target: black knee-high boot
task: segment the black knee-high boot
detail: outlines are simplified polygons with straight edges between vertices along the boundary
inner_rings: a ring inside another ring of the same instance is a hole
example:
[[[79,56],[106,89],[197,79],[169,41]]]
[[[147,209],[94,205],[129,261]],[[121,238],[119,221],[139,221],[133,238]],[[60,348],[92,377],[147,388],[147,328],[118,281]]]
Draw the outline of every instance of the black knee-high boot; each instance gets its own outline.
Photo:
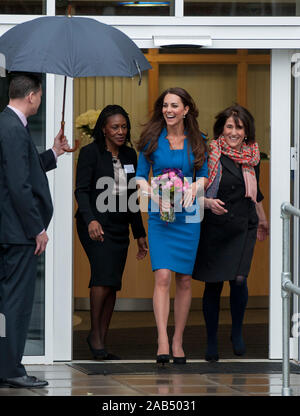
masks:
[[[207,337],[207,349],[205,355],[205,359],[208,361],[218,361],[219,357],[218,352],[218,348],[217,333],[218,329],[219,313],[220,297],[223,286],[223,282],[218,282],[214,283],[206,283],[203,298],[203,312],[206,325]]]
[[[231,338],[233,346],[233,350],[236,355],[243,355],[246,351],[246,347],[243,339],[242,332],[242,328],[244,315],[248,299],[248,295],[247,278],[244,276],[237,276],[235,280],[230,282],[230,302],[232,321],[232,329]]]

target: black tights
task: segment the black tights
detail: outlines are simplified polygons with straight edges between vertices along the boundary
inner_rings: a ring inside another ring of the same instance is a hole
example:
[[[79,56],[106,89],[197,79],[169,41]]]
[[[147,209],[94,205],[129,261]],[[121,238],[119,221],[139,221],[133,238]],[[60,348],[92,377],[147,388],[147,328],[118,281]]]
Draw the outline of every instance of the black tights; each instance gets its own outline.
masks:
[[[206,283],[203,298],[203,310],[207,334],[207,343],[208,351],[212,354],[217,354],[217,336],[219,316],[220,297],[223,286],[223,282],[217,282],[215,283]],[[242,342],[242,328],[243,320],[248,298],[247,278],[243,276],[237,276],[235,280],[229,282],[230,284],[230,305],[232,320],[232,341],[236,343]]]
[[[114,309],[116,298],[116,292],[114,288],[106,286],[92,286],[90,290],[90,307],[91,325],[90,340],[93,348],[97,349],[101,349],[105,347],[106,339],[107,334],[112,315]]]

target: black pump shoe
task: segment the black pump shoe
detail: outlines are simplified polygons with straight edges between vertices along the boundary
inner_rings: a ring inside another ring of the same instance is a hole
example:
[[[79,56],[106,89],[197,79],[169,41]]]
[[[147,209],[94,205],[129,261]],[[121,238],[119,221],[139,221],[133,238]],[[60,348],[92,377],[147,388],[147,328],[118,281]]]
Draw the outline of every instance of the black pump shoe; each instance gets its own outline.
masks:
[[[118,356],[112,353],[107,352],[107,356],[103,359],[108,360],[121,360],[121,357]]]
[[[217,362],[219,359],[219,355],[217,354],[210,354],[206,352],[205,356],[205,360],[209,362]]]
[[[186,359],[185,355],[184,357],[177,357],[173,356],[173,363],[176,364],[183,365],[181,364],[186,364]]]
[[[168,354],[159,354],[161,355],[157,355],[157,359],[156,360],[157,364],[161,364],[163,365],[169,363],[170,359],[170,355]]]
[[[88,335],[87,339],[86,339],[91,352],[93,355],[95,359],[107,359],[108,353],[105,348],[101,349],[97,349],[93,348],[90,341],[89,337]]]

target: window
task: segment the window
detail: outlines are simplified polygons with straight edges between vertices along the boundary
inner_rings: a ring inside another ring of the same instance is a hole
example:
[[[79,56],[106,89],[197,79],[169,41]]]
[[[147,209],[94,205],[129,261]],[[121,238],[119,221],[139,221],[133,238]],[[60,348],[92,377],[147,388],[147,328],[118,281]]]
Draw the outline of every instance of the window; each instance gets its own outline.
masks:
[[[39,15],[46,14],[46,0],[1,0],[0,5],[0,14],[10,14]]]
[[[174,15],[174,4],[175,0],[149,1],[112,0],[90,0],[92,1],[72,0],[71,14],[81,16],[101,15],[136,16],[170,16]],[[56,0],[56,15],[63,15],[68,13],[68,0]]]
[[[250,1],[246,0],[228,1],[220,0],[216,1],[200,0],[185,0],[184,7],[184,16],[222,16],[226,17],[235,16],[296,16],[300,15],[300,4],[299,0],[260,0]]]

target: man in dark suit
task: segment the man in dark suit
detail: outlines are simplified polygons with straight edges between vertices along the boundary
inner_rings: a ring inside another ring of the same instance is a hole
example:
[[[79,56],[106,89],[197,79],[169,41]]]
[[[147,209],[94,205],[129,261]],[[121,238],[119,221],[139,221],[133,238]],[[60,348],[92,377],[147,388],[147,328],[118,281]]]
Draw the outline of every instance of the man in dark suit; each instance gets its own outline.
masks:
[[[9,104],[0,115],[0,312],[5,318],[5,337],[0,337],[0,384],[14,387],[36,388],[48,385],[46,381],[39,380],[35,377],[28,376],[24,367],[21,363],[24,351],[33,303],[36,276],[37,272],[37,257],[45,251],[48,240],[46,231],[52,217],[53,209],[46,171],[56,168],[56,160],[68,146],[67,142],[60,131],[54,140],[53,148],[39,155],[30,135],[26,119],[37,112],[40,105],[42,92],[41,81],[36,75],[30,74],[19,75],[12,78],[9,89]]]

